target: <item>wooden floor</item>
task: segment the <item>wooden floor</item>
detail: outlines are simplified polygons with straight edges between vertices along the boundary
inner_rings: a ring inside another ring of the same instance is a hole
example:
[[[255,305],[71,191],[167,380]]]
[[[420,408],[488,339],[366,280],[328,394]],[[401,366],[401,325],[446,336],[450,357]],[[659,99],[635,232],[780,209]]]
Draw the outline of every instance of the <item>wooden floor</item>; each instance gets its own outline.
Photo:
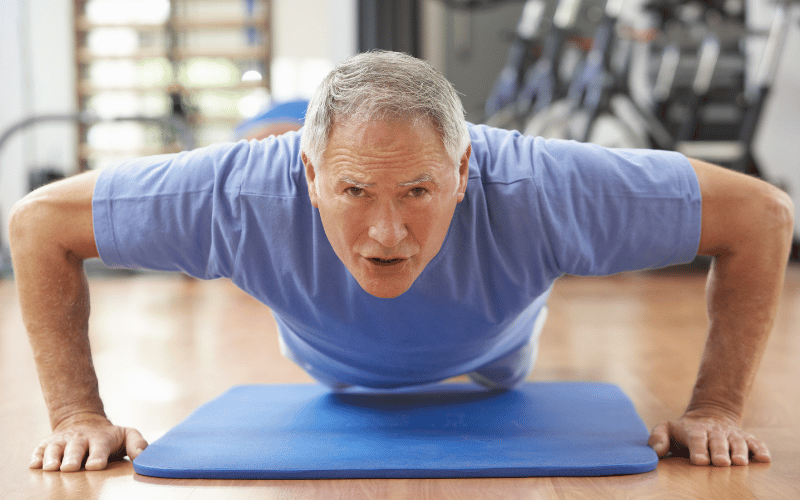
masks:
[[[663,459],[654,472],[639,475],[595,478],[533,478],[519,479],[248,481],[160,480],[135,475],[130,462],[119,462],[103,472],[47,473],[27,468],[30,451],[50,430],[11,281],[0,281],[0,499],[149,499],[302,498],[444,498],[451,499],[594,498],[724,498],[800,499],[800,269],[793,267],[788,272],[784,301],[752,394],[744,427],[768,442],[774,462],[729,468],[693,467],[683,458]],[[269,311],[226,281],[199,282],[178,276],[139,275],[92,278],[92,344],[107,412],[116,423],[136,427],[152,442],[198,406],[235,384],[310,382],[305,373],[279,355],[274,323]],[[704,280],[701,274],[630,274],[604,279],[564,278],[555,288],[534,379],[607,381],[618,384],[631,398],[649,428],[659,420],[679,415],[687,402],[705,336]]]

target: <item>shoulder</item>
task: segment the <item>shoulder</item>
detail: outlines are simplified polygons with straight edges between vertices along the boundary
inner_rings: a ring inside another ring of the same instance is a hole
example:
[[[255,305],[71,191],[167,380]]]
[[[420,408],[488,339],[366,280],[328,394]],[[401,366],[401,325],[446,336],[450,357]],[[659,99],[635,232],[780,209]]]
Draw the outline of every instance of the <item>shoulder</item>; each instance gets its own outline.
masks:
[[[304,172],[300,158],[300,134],[288,133],[282,136],[267,139],[214,144],[181,153],[143,157],[125,161],[103,169],[98,180],[99,184],[110,188],[97,190],[96,193],[108,191],[108,195],[125,196],[144,194],[160,195],[205,191],[235,193],[249,193],[282,196],[293,196],[306,190]]]
[[[685,176],[687,171],[691,170],[685,157],[675,152],[648,150],[613,149],[586,143],[522,135],[518,132],[494,128],[482,125],[469,125],[472,144],[474,170],[470,176],[481,177],[484,183],[499,182],[509,183],[529,179],[538,184],[578,177],[594,181],[600,178],[612,179],[642,177],[644,182],[661,176],[678,175]]]
[[[300,141],[302,136],[302,129],[298,132],[290,132],[258,141],[254,140],[247,143],[248,148],[246,163],[243,168],[242,194],[286,197],[307,196],[307,191],[304,166],[301,159]]]
[[[533,166],[533,152],[535,148],[535,138],[523,135],[518,132],[495,128],[484,125],[478,125],[468,124],[472,150],[470,162],[470,178],[480,178],[483,184],[502,183],[511,183],[530,178]]]

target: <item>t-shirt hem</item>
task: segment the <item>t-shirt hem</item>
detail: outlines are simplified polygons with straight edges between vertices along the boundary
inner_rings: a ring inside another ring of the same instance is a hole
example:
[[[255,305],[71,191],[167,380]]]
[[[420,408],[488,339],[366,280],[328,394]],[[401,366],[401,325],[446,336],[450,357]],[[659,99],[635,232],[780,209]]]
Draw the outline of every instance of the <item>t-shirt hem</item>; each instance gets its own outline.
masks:
[[[117,246],[113,223],[111,202],[112,198],[111,190],[113,173],[105,170],[98,177],[95,186],[92,201],[92,207],[93,227],[96,247],[101,261],[108,267],[125,267],[122,262],[122,258]]]

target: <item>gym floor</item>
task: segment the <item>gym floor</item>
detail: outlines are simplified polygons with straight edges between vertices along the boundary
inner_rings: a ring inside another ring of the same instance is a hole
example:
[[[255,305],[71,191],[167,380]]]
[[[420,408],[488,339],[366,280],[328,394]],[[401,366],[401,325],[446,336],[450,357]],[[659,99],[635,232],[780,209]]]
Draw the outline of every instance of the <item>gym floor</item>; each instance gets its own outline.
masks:
[[[522,478],[402,480],[298,480],[276,481],[168,480],[137,476],[128,461],[118,462],[101,472],[51,473],[27,469],[30,452],[50,429],[19,310],[13,280],[0,282],[0,499],[108,499],[345,498],[486,499],[553,498],[800,498],[800,276],[800,267],[793,265],[788,269],[782,306],[751,395],[744,420],[744,427],[767,442],[774,462],[729,468],[693,467],[682,456],[662,460],[655,471],[639,475],[590,478]],[[303,383],[312,381],[303,371],[279,355],[274,322],[269,310],[224,280],[202,282],[176,275],[144,274],[129,276],[115,275],[89,278],[92,295],[91,340],[107,413],[117,424],[136,427],[152,442],[196,408],[233,385],[251,383]],[[598,278],[563,278],[555,287],[533,380],[598,380],[618,384],[629,396],[649,428],[662,419],[679,416],[688,400],[705,338],[704,274],[696,272],[661,272]]]

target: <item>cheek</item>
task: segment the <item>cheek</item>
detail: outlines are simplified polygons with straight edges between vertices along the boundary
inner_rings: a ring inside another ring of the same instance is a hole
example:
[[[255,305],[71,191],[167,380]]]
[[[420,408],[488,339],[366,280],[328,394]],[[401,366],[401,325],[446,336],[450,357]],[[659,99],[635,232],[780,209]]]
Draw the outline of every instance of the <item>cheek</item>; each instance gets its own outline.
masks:
[[[430,249],[438,252],[438,248],[444,240],[452,218],[452,212],[446,207],[439,205],[434,207],[430,207],[426,210],[422,210],[413,215],[413,221],[414,233],[421,244],[435,245],[438,247]]]
[[[362,211],[354,210],[354,207],[344,204],[334,202],[323,207],[321,211],[321,216],[324,228],[329,239],[334,247],[350,246],[357,240],[358,236],[362,232],[360,219]],[[322,214],[324,209],[324,217]]]

